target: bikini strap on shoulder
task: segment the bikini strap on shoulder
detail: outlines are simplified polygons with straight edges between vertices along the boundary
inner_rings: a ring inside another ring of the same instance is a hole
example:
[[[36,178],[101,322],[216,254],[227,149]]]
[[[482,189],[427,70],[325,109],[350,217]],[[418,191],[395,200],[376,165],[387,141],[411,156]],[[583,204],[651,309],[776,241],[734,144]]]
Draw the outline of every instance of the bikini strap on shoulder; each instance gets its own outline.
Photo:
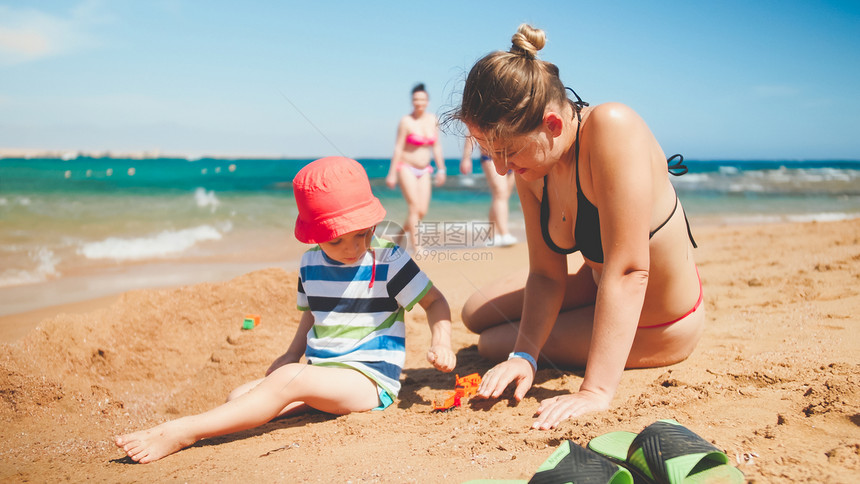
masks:
[[[572,103],[577,107],[577,111],[583,107],[589,106],[589,103],[582,100],[578,94],[571,88],[569,87],[565,87],[565,89],[569,91],[574,95],[576,99],[577,100]]]

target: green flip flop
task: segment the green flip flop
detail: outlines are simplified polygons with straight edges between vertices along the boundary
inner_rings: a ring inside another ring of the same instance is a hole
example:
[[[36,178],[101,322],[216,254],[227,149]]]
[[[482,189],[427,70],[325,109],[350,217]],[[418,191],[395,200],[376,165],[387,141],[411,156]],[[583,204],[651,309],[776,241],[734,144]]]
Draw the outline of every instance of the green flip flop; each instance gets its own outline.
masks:
[[[566,439],[544,462],[528,482],[528,484],[633,484],[633,477],[629,471],[605,458]],[[524,480],[473,480],[462,484],[526,484]]]
[[[745,479],[741,471],[729,464],[728,456],[708,442],[674,420],[660,420],[650,425],[637,435],[631,432],[612,432],[592,439],[588,444],[589,449],[629,469],[637,477],[637,481],[660,484],[744,483]]]

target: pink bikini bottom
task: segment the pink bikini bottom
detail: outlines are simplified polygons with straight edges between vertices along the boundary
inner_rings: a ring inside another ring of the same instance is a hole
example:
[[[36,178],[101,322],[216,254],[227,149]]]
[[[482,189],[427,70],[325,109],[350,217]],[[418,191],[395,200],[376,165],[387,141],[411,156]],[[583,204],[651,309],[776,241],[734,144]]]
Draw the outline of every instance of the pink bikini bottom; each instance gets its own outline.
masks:
[[[398,171],[405,169],[409,169],[416,178],[421,178],[425,174],[431,174],[433,171],[433,167],[430,165],[421,168],[415,167],[406,163],[400,162],[397,166]]]
[[[693,308],[678,318],[671,321],[655,325],[649,326],[640,327],[637,329],[650,329],[664,327],[671,325],[677,322],[682,320],[694,312],[699,308],[703,301],[703,287],[701,278],[699,274],[698,268],[696,268],[700,291],[698,299]]]

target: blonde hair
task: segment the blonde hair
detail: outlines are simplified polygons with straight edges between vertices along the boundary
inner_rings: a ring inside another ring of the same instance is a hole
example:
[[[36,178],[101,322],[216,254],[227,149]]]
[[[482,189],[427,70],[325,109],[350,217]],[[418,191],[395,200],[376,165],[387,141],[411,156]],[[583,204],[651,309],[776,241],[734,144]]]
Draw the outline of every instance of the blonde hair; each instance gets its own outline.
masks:
[[[531,132],[541,125],[546,106],[551,103],[564,103],[567,99],[564,86],[559,77],[559,70],[555,65],[538,59],[536,54],[547,44],[544,31],[522,23],[512,38],[512,46],[508,52],[496,51],[485,56],[474,65],[469,73],[464,87],[462,103],[459,109],[451,114],[452,118],[479,129],[491,143],[493,138],[523,135]]]

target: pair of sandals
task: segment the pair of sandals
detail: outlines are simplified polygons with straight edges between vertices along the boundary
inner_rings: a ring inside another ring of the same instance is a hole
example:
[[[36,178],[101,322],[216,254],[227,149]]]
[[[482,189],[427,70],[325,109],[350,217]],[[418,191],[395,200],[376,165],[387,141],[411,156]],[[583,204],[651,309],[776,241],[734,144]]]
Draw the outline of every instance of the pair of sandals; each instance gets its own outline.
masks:
[[[650,425],[637,435],[631,432],[613,432],[596,437],[589,442],[586,449],[568,440],[562,443],[559,447],[539,468],[527,483],[531,484],[560,484],[564,483],[585,484],[661,484],[744,483],[745,479],[741,471],[729,464],[728,456],[708,442],[674,420],[660,420]],[[526,481],[469,481],[470,484],[487,483],[522,483]]]

